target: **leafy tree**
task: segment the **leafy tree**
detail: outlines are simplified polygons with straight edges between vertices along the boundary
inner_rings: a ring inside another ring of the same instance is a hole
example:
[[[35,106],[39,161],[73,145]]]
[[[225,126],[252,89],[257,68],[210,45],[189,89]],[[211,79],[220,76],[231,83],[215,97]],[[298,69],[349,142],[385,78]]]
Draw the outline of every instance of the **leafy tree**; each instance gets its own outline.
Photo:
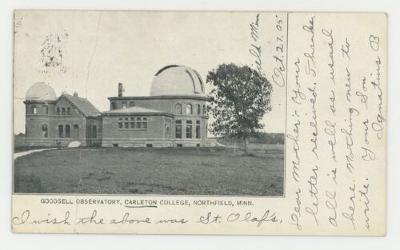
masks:
[[[214,119],[210,126],[210,130],[214,135],[233,137],[243,139],[245,152],[247,153],[248,138],[257,134],[263,127],[261,120],[265,114],[271,110],[270,98],[272,90],[272,86],[265,76],[248,66],[238,66],[232,63],[219,65],[218,68],[213,70],[208,73],[206,82],[212,86],[209,110]]]

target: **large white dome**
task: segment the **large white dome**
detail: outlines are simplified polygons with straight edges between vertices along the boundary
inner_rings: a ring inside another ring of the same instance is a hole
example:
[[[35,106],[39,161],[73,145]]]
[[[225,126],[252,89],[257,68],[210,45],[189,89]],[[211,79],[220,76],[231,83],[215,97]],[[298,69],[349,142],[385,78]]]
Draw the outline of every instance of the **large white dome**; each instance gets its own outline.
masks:
[[[39,101],[52,101],[58,99],[54,90],[49,84],[42,82],[37,82],[30,87],[27,92],[26,95],[25,99],[30,101],[34,100]]]
[[[169,65],[159,70],[155,75],[152,82],[151,91],[150,96],[174,95],[204,95],[204,85],[200,75],[197,71],[188,67],[179,65]]]

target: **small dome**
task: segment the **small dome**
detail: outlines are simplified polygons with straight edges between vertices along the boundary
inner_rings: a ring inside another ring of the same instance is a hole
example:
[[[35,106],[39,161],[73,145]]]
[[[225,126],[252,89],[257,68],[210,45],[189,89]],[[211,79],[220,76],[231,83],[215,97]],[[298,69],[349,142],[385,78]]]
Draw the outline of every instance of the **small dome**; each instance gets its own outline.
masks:
[[[150,96],[170,95],[204,95],[204,85],[201,77],[198,72],[190,68],[185,66],[175,65],[169,65],[159,70],[155,75],[152,82],[151,91]]]
[[[26,94],[26,100],[46,101],[50,101],[58,99],[54,90],[49,84],[42,82],[38,82],[34,84],[28,89],[28,90]]]

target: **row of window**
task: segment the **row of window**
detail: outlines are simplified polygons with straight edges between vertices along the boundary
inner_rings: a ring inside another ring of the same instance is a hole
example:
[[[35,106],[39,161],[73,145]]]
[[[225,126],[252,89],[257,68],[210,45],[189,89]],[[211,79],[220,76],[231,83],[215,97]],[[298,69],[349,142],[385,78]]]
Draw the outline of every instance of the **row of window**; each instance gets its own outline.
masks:
[[[65,124],[67,125],[58,125],[58,137],[61,138],[71,138],[71,128],[69,124]],[[73,137],[75,138],[79,138],[79,125],[75,124],[74,126],[73,124]]]
[[[184,138],[193,138],[193,122],[190,120],[186,120],[185,125],[185,133],[186,137]],[[182,138],[183,123],[182,120],[177,120],[175,121],[176,131],[176,135],[175,133],[176,138]],[[197,120],[195,126],[195,138],[200,138],[201,136],[201,124],[200,120]]]
[[[57,107],[57,115],[71,115],[71,109],[70,107],[64,108],[66,107]]]
[[[194,125],[192,120],[186,120],[184,125],[182,120],[176,120],[175,122],[176,126],[175,133],[176,138],[183,138],[183,125],[185,129],[184,134],[185,132],[185,138],[201,138],[201,121],[197,119],[195,124]],[[120,117],[118,120],[118,128],[121,129],[147,129],[148,125],[148,118],[144,117]],[[193,136],[193,132],[194,130],[195,134]]]
[[[193,114],[193,105],[191,104],[185,104],[185,106],[179,103],[178,102],[175,106],[175,113],[178,114],[184,114],[182,113],[189,115]],[[205,103],[201,109],[201,105],[199,104],[195,105],[197,106],[196,113],[199,115],[203,113],[204,114],[208,113],[207,112]],[[184,113],[183,111],[184,108]]]
[[[126,118],[119,118],[119,129],[147,129],[147,117],[130,117],[130,120],[127,116]],[[71,128],[69,124],[64,125],[58,125],[58,138],[71,138]],[[189,120],[185,120],[185,138],[193,138],[193,121]],[[176,123],[176,138],[182,138],[183,126],[183,120],[176,120],[175,125]],[[195,133],[194,138],[201,138],[201,121],[196,119],[195,129]],[[42,134],[44,138],[48,138],[48,128],[47,124],[42,124]],[[73,127],[74,138],[79,138],[79,125],[75,124]],[[96,125],[93,125],[91,131],[91,138],[97,138],[97,129]]]
[[[27,113],[32,114],[38,114],[38,107],[35,105],[31,105],[29,111],[27,108],[26,112],[27,110]],[[45,114],[48,114],[48,106],[46,105],[44,106]]]
[[[148,119],[145,117],[126,117],[124,118],[120,117],[118,121],[118,125],[119,129],[147,129],[148,125]]]
[[[122,104],[122,108],[132,107],[135,106],[135,102],[133,101],[125,102],[127,101],[122,101],[121,104]],[[117,109],[117,107],[116,102],[111,102],[111,106],[110,109],[113,110]]]
[[[71,109],[70,107],[64,108],[66,107],[57,107],[56,112],[57,110],[57,115],[71,115]],[[29,108],[31,109],[26,111],[31,111],[26,113],[34,114],[38,114],[38,107],[35,105],[33,105]],[[47,105],[45,106],[44,107],[44,113],[47,115],[49,113],[49,109]]]
[[[71,138],[71,128],[69,124],[65,124],[67,125],[58,125],[58,137],[61,138]],[[48,126],[47,124],[43,124],[41,128],[42,132],[42,136],[45,138],[48,138]],[[74,134],[74,138],[79,138],[79,125],[75,124],[76,125],[73,125]]]

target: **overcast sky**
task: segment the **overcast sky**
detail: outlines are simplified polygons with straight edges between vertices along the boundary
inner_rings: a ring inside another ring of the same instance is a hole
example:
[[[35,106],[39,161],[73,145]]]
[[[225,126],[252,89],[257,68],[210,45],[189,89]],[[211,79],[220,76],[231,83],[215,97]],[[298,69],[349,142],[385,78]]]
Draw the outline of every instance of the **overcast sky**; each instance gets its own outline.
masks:
[[[136,96],[145,96],[149,95],[152,80],[155,73],[166,65],[174,64],[185,65],[197,70],[205,81],[208,72],[223,63],[232,63],[254,66],[254,57],[248,52],[252,42],[250,35],[250,23],[254,21],[257,13],[229,13],[181,12],[177,13],[165,12],[144,12],[46,11],[20,11],[15,13],[15,26],[14,95],[15,133],[24,132],[25,123],[24,118],[25,110],[23,100],[29,87],[36,82],[48,82],[59,96],[64,90],[70,93],[77,91],[80,96],[88,98],[101,112],[109,108],[107,97],[117,95],[117,82],[123,82],[125,87],[125,95]],[[260,17],[259,43],[262,49],[263,70],[267,76],[271,76],[273,65],[271,42],[274,38],[275,14],[263,13]],[[284,132],[285,122],[285,88],[274,86],[272,101],[272,111],[263,118],[266,132]],[[45,69],[41,51],[46,45],[46,36],[49,43],[61,47],[62,64]],[[58,34],[60,41],[56,39]]]

